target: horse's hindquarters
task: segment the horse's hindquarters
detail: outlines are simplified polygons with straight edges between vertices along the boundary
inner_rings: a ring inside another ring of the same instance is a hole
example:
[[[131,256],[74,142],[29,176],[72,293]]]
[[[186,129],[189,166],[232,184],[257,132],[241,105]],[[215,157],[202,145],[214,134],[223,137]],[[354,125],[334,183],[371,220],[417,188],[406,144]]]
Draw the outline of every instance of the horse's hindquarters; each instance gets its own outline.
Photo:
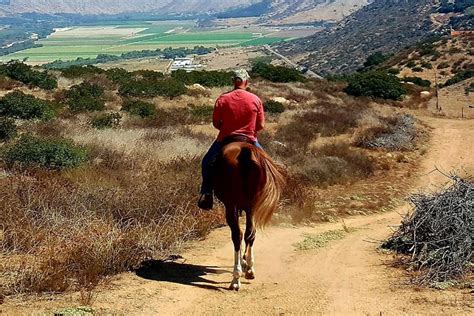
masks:
[[[216,195],[225,205],[232,205],[238,209],[243,210],[251,209],[255,200],[255,198],[262,184],[262,173],[252,149],[253,145],[245,143],[232,143],[224,147],[221,157],[217,160],[216,165],[214,181],[214,187]]]

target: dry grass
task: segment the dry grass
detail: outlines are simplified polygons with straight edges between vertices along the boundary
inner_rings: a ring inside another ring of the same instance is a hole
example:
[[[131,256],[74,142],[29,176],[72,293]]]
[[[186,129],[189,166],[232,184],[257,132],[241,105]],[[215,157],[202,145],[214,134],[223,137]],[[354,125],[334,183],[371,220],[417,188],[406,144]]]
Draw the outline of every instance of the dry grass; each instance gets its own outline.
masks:
[[[115,129],[94,130],[88,126],[89,114],[72,115],[65,110],[59,118],[49,122],[24,123],[20,129],[42,136],[65,136],[87,147],[90,153],[90,163],[82,168],[60,172],[33,170],[23,173],[11,170],[0,178],[0,254],[0,296],[22,293],[61,292],[71,290],[81,291],[84,302],[92,300],[94,287],[109,276],[133,268],[145,259],[165,257],[187,240],[204,236],[216,225],[223,223],[221,212],[201,212],[195,206],[200,178],[200,159],[214,138],[208,132],[211,119],[191,110],[191,106],[209,106],[225,88],[211,89],[211,96],[185,95],[172,101],[158,98],[147,100],[154,103],[158,113],[152,118],[132,117],[125,113],[122,127]],[[374,190],[373,180],[387,186],[382,180],[390,175],[391,179],[406,179],[402,163],[350,145],[351,135],[354,131],[366,127],[378,118],[373,105],[366,99],[356,99],[345,95],[340,84],[334,84],[323,81],[311,81],[306,83],[288,84],[254,83],[253,90],[264,99],[279,96],[289,100],[288,111],[275,118],[279,124],[269,124],[269,130],[258,137],[266,150],[286,167],[288,178],[281,215],[289,215],[295,222],[327,220],[340,215],[352,214],[358,210],[350,196],[355,191],[367,196],[366,207],[375,211],[380,209],[400,191],[392,190],[386,194],[380,194],[381,188]],[[115,92],[109,90],[107,108],[117,110],[121,103]],[[328,202],[340,203],[336,210],[325,208]],[[64,93],[46,96],[61,101]]]
[[[2,286],[7,294],[31,292],[59,292],[72,289],[91,289],[101,281],[103,277],[133,268],[146,259],[166,256],[176,246],[188,239],[203,236],[221,219],[218,213],[200,213],[194,206],[198,184],[196,175],[199,171],[199,158],[176,159],[163,163],[146,164],[148,169],[146,173],[137,170],[142,161],[129,161],[127,169],[126,157],[115,153],[101,156],[104,161],[101,167],[92,166],[60,174],[41,171],[34,171],[19,177],[2,180],[0,206],[3,211],[0,217],[2,224],[2,237],[0,241],[2,252],[6,257],[1,272]]]

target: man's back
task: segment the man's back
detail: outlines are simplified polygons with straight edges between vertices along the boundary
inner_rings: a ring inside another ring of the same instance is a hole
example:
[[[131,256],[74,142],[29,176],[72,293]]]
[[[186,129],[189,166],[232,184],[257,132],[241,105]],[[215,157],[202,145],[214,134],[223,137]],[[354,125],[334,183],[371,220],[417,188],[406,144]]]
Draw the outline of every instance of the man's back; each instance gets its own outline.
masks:
[[[257,132],[263,128],[264,120],[264,111],[262,102],[257,96],[243,89],[236,89],[228,93],[224,94],[217,100],[214,111],[213,118],[213,124],[220,132],[217,140],[221,141],[226,137],[232,135],[244,135],[248,137],[253,141],[257,140],[256,136]]]

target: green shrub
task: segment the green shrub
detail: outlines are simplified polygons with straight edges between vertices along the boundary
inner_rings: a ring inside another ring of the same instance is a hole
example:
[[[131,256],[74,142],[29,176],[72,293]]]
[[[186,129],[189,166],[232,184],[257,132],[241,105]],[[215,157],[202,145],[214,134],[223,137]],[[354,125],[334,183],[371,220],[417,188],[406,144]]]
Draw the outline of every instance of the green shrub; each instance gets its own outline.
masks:
[[[122,117],[120,113],[104,113],[94,117],[91,121],[91,126],[98,129],[111,128],[113,128],[119,126],[121,121]]]
[[[427,62],[422,62],[421,66],[424,68],[428,69],[432,69],[433,67],[433,65],[431,63]]]
[[[265,112],[274,113],[279,114],[284,112],[285,111],[285,107],[281,102],[273,101],[275,100],[270,100],[266,102],[265,102],[264,106]]]
[[[411,60],[407,62],[406,67],[411,68],[415,67],[416,66],[416,62],[412,60]]]
[[[151,70],[144,70],[146,69],[142,70],[134,71],[131,75],[137,79],[148,80],[159,80],[164,78],[164,74],[160,72],[158,72]]]
[[[98,85],[85,82],[84,83],[71,87],[71,89],[66,92],[66,97],[68,101],[69,108],[74,112],[95,111],[102,111],[105,107],[105,103],[103,99],[104,89]]]
[[[62,70],[61,71],[62,75],[67,78],[77,78],[90,75],[101,74],[105,72],[103,69],[97,67],[92,65],[82,66],[73,65],[69,67]]]
[[[473,77],[474,75],[474,70],[463,70],[465,71],[461,71],[455,74],[455,76],[448,80],[446,82],[443,86],[449,86],[455,84]]]
[[[31,66],[27,65],[22,62],[16,61],[12,61],[2,66],[2,72],[11,78],[19,81],[24,83],[28,85],[36,86],[43,89],[48,90],[52,90],[58,88],[57,80],[51,75],[45,71],[41,72],[33,70]]]
[[[6,95],[0,99],[0,115],[21,119],[51,119],[54,115],[54,106],[51,102],[37,98],[31,95],[27,95],[20,91],[15,91]]]
[[[172,73],[172,77],[188,85],[199,84],[208,87],[219,87],[230,86],[232,83],[232,73],[225,71],[195,71],[187,72],[184,70],[177,70]]]
[[[396,68],[390,68],[390,70],[389,68],[387,72],[390,74],[395,75],[396,75],[400,73],[400,69]]]
[[[406,89],[402,85],[397,77],[380,71],[370,71],[363,73],[357,73],[349,78],[349,84],[344,91],[350,95],[359,96],[363,96],[387,99],[398,100],[407,93]]]
[[[156,113],[156,109],[154,105],[150,103],[142,101],[136,100],[128,100],[123,103],[122,107],[122,111],[128,112],[128,113],[142,117],[142,118],[154,116]]]
[[[429,87],[431,86],[431,82],[429,80],[425,80],[419,77],[405,77],[404,76],[403,81],[407,82],[411,82],[419,86],[425,87]]]
[[[111,68],[106,71],[106,74],[107,78],[114,82],[119,84],[125,82],[129,81],[133,79],[133,75],[129,72],[124,69],[120,68]]]
[[[423,70],[423,68],[418,66],[411,69],[415,72],[422,72]]]
[[[284,83],[289,82],[300,82],[305,81],[305,79],[298,70],[281,66],[274,66],[269,64],[259,63],[255,63],[252,68],[252,74],[274,82],[280,82]]]
[[[8,166],[12,167],[16,165],[22,167],[39,167],[56,170],[60,170],[77,167],[87,160],[87,151],[83,148],[74,145],[70,140],[54,138],[49,138],[43,139],[30,135],[23,135],[20,139],[8,148],[4,154],[4,159]]]
[[[369,67],[379,65],[386,61],[387,60],[387,56],[380,52],[377,52],[369,56],[364,64],[364,67],[368,68]]]
[[[449,67],[450,66],[448,62],[444,62],[440,63],[437,67],[437,69],[444,69]]]
[[[140,80],[136,79],[122,82],[118,92],[123,96],[132,97],[150,97],[163,96],[173,98],[184,94],[188,91],[184,83],[173,78],[166,78],[159,80]]]
[[[17,135],[17,127],[13,119],[0,117],[0,141],[7,141],[13,138]]]

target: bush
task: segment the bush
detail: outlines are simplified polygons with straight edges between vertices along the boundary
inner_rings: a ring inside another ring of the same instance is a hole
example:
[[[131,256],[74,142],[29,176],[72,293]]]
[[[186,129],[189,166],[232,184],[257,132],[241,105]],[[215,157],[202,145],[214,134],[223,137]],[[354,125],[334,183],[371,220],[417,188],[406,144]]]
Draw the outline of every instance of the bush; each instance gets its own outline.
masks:
[[[163,96],[167,97],[172,98],[182,95],[186,93],[187,89],[184,83],[173,78],[165,78],[167,79],[155,80],[140,80],[136,79],[122,82],[120,84],[119,92],[122,96],[133,97],[150,97]]]
[[[36,86],[43,89],[48,90],[52,90],[58,87],[57,80],[53,76],[49,74],[45,71],[41,72],[33,70],[30,66],[18,61],[12,61],[2,66],[2,72],[11,78],[19,81],[29,85]]]
[[[418,66],[419,67],[415,67],[411,69],[415,72],[422,72],[423,70],[423,68]]]
[[[419,86],[424,87],[430,87],[431,85],[431,81],[422,79],[423,78],[417,77],[405,77],[404,76],[403,81],[407,82],[411,82]]]
[[[406,67],[411,68],[415,67],[416,66],[416,62],[412,60],[411,60],[407,62]]]
[[[386,61],[387,60],[387,56],[380,52],[377,52],[369,56],[364,64],[364,67],[368,68],[369,67],[379,65]]]
[[[281,102],[273,101],[275,100],[270,100],[266,102],[265,102],[264,106],[265,112],[273,113],[278,114],[282,113],[285,111],[285,107]]]
[[[163,73],[151,70],[147,70],[143,69],[144,70],[140,70],[132,72],[132,76],[137,79],[142,80],[150,80],[150,81],[163,79],[164,78],[164,74]]]
[[[14,120],[7,118],[1,118],[0,116],[0,141],[7,141],[13,138],[17,135],[17,127],[14,121]]]
[[[466,80],[474,76],[474,70],[463,70],[465,71],[461,71],[455,74],[455,76],[448,80],[446,82],[443,86],[445,87],[448,86],[453,85],[460,82],[464,80]]]
[[[20,91],[15,91],[6,95],[0,99],[0,115],[8,116],[13,118],[24,119],[51,119],[54,115],[54,106],[51,102],[37,98],[31,95],[27,95]]]
[[[428,69],[432,69],[433,67],[433,65],[431,63],[427,62],[422,62],[421,66],[424,68]]]
[[[402,115],[397,117],[393,117],[381,118],[379,125],[370,127],[356,133],[354,143],[356,146],[373,149],[385,149],[391,151],[403,151],[412,150],[416,145],[418,131],[416,127],[416,122],[414,117],[410,115]]]
[[[74,65],[62,70],[61,71],[62,75],[67,78],[76,78],[93,75],[100,74],[106,72],[102,69],[95,66],[90,65],[84,66],[78,66]]]
[[[87,158],[87,154],[86,150],[80,147],[76,147],[71,141],[65,139],[49,138],[43,139],[30,135],[23,135],[19,140],[7,149],[4,155],[4,159],[7,165],[11,167],[17,165],[21,167],[40,167],[57,170],[72,168],[76,167],[85,162]]]
[[[105,107],[105,103],[103,99],[104,89],[97,85],[86,82],[72,87],[66,93],[66,97],[68,100],[68,104],[70,109],[75,112],[94,111],[102,111]]]
[[[301,82],[305,81],[305,79],[298,70],[281,66],[274,66],[269,64],[261,63],[262,62],[254,64],[252,68],[252,74],[274,82],[279,82],[283,83],[292,82]]]
[[[437,69],[444,69],[450,67],[449,63],[447,62],[441,62],[437,67]]]
[[[396,75],[400,73],[400,69],[396,68],[390,68],[390,70],[389,68],[387,72],[390,74],[395,75]]]
[[[93,127],[98,129],[111,128],[116,127],[120,125],[120,120],[121,122],[122,116],[118,113],[105,113],[94,117],[91,121],[92,128]]]
[[[106,71],[106,74],[107,78],[114,82],[119,84],[122,83],[129,81],[133,79],[133,75],[129,72],[124,69],[120,68],[111,68]]]
[[[142,117],[142,118],[154,116],[156,113],[156,109],[154,105],[150,103],[142,101],[136,100],[126,100],[122,106],[122,111],[128,112],[128,113]]]
[[[406,89],[402,85],[397,77],[380,71],[370,71],[368,72],[355,74],[349,78],[349,84],[344,91],[350,95],[359,96],[363,96],[394,100],[398,100],[407,93]]]

